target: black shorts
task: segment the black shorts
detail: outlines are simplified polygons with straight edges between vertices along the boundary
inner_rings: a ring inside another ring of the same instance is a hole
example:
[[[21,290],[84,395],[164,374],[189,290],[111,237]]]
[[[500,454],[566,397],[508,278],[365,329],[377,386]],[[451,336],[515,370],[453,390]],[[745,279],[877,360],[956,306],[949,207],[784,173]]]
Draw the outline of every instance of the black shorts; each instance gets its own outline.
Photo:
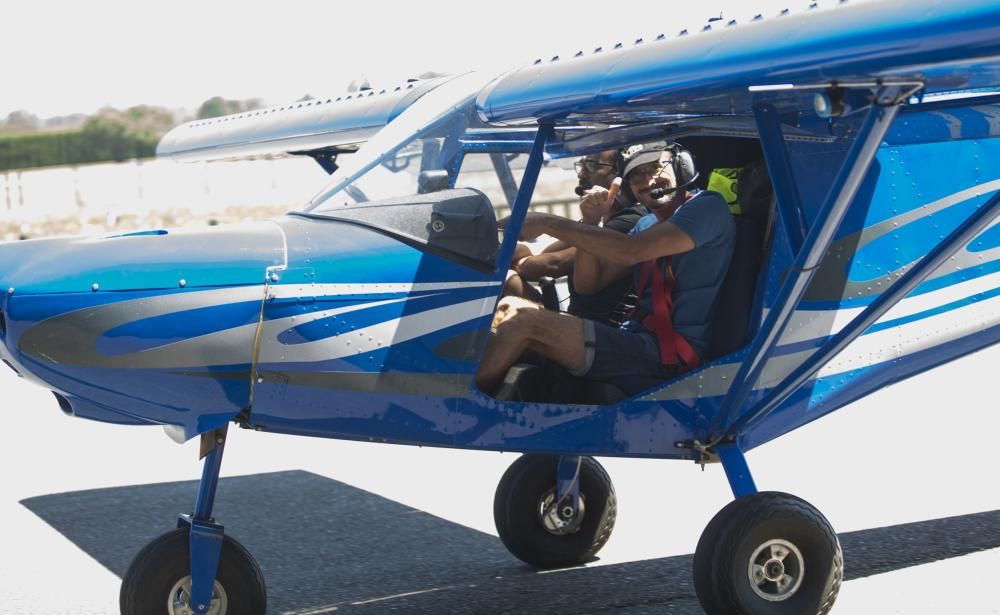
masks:
[[[658,340],[653,333],[645,329],[637,331],[629,331],[588,320],[583,320],[584,329],[585,361],[582,369],[570,371],[572,375],[598,381],[613,381],[624,378],[668,379],[676,375],[676,366],[666,366],[661,363]]]

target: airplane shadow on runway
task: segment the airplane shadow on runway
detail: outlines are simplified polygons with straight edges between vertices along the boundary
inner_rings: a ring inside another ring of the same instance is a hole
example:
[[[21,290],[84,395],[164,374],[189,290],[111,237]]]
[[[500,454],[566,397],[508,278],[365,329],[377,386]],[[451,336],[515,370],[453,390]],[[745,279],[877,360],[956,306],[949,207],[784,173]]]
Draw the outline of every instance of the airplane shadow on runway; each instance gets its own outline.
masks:
[[[498,539],[334,480],[300,470],[221,479],[215,511],[228,533],[247,546],[262,568],[268,587],[270,614],[320,615],[328,613],[553,613],[656,613],[701,614],[691,581],[691,555],[538,574],[509,555]],[[21,503],[119,577],[123,574],[135,553],[156,535],[170,529],[177,513],[189,510],[198,484],[191,481],[64,493],[27,499]],[[1000,546],[1000,511],[989,512],[841,534],[849,580]]]

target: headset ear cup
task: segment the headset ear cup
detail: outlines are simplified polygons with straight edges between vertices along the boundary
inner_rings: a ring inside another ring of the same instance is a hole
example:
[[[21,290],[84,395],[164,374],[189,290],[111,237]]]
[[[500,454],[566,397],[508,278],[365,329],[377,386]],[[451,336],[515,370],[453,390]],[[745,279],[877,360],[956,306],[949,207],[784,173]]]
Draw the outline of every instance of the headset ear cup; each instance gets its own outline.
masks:
[[[691,184],[697,179],[698,175],[694,162],[693,157],[689,151],[679,148],[674,151],[673,160],[674,173],[677,181],[678,187],[685,187]]]

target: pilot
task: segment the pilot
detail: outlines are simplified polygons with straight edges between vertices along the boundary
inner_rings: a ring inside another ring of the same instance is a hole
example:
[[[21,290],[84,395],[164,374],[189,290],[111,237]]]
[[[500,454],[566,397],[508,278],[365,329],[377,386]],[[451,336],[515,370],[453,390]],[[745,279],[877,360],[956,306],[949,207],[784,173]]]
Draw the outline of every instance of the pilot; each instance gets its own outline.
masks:
[[[577,250],[565,242],[556,241],[535,256],[525,244],[518,244],[512,267],[513,275],[509,275],[503,296],[515,295],[540,303],[541,295],[529,282],[535,282],[545,275],[555,278],[571,275]],[[628,295],[632,285],[631,275],[626,274],[593,294],[578,293],[571,276],[569,280],[569,303],[567,311],[580,317],[616,325],[620,324],[624,315],[623,306],[629,306]],[[601,204],[605,201],[614,178],[622,173],[624,166],[623,154],[618,150],[607,150],[582,157],[575,164],[578,180],[575,192],[585,200],[600,194]],[[641,217],[650,211],[639,203],[627,203],[624,198],[618,198],[609,210],[600,212],[597,216],[583,216],[587,224],[598,225],[627,234]]]
[[[567,369],[572,375],[619,385],[628,395],[639,392],[628,388],[635,378],[666,379],[696,366],[709,347],[711,314],[731,258],[735,237],[735,225],[725,200],[716,192],[688,190],[695,174],[690,156],[674,143],[658,143],[631,147],[625,154],[624,192],[651,210],[626,234],[544,213],[528,213],[522,227],[521,239],[529,240],[546,233],[577,248],[573,276],[578,292],[594,293],[631,271],[640,303],[632,317],[618,328],[567,314],[539,309],[536,304],[512,296],[502,299],[495,314],[492,334],[476,375],[477,384],[484,392],[492,392],[508,370],[525,351],[534,351]],[[582,199],[581,208],[589,220],[612,209],[622,180],[616,179],[608,191],[596,190]],[[678,171],[686,176],[684,183],[678,184]]]

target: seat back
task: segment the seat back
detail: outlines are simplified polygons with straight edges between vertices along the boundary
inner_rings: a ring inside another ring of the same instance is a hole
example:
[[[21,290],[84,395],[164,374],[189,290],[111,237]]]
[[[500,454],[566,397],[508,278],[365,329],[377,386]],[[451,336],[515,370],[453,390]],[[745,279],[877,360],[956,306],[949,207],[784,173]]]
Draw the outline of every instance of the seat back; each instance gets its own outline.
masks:
[[[709,360],[717,358],[733,352],[749,343],[757,329],[753,317],[757,284],[764,261],[765,247],[768,239],[767,230],[769,226],[774,204],[773,190],[763,161],[759,160],[742,168],[739,176],[738,195],[741,214],[734,216],[736,224],[736,236],[732,259],[723,285],[717,298],[713,316],[712,337]]]

